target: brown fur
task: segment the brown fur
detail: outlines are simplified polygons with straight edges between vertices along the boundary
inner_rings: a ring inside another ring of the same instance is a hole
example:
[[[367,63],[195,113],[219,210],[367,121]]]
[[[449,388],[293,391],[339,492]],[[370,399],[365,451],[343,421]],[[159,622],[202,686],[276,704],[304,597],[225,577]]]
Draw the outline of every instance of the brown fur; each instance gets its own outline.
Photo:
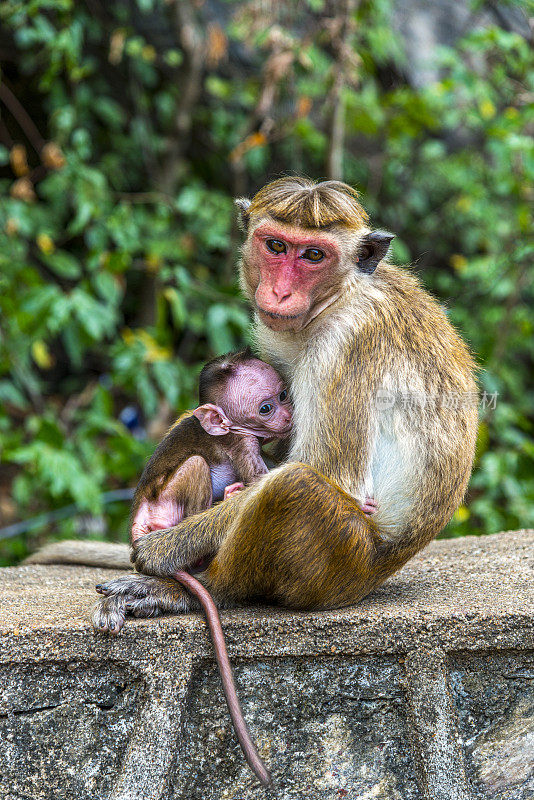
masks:
[[[142,500],[156,501],[180,466],[195,457],[201,460],[207,468],[207,473],[198,462],[197,465],[202,469],[197,481],[184,483],[183,490],[183,497],[178,498],[178,502],[190,504],[192,508],[188,515],[207,508],[211,505],[211,484],[208,464],[219,465],[227,459],[227,450],[219,438],[212,437],[203,429],[199,421],[188,412],[180,417],[172,426],[167,434],[158,445],[145,467],[137,486],[131,510],[132,517],[134,517]],[[233,440],[239,438],[229,433]]]
[[[358,201],[358,193],[351,187],[339,181],[327,181],[317,184],[307,178],[292,177],[275,180],[259,191],[253,199],[248,209],[248,216],[260,218],[266,215],[289,224],[305,228],[322,229],[334,225],[341,225],[351,228],[358,228],[368,220],[368,216]]]
[[[371,275],[359,270],[355,255],[370,230],[352,189],[331,181],[315,186],[305,179],[289,178],[274,182],[260,191],[245,211],[249,234],[243,250],[242,283],[252,303],[259,282],[264,279],[257,249],[251,245],[254,229],[267,218],[276,221],[282,232],[326,228],[341,253],[325,309],[294,324],[286,319],[281,329],[257,323],[256,332],[261,354],[286,376],[293,397],[295,434],[287,463],[229,501],[186,520],[171,530],[152,533],[137,542],[132,556],[138,570],[150,575],[167,576],[208,552],[217,554],[201,578],[220,604],[260,597],[296,608],[326,608],[354,603],[387,578],[440,531],[463,498],[471,468],[477,427],[473,358],[437,303],[424,291],[413,276],[382,261]],[[371,481],[379,508],[372,521],[361,512],[358,502]],[[388,411],[377,406],[378,391],[394,392],[395,406]],[[128,577],[108,586],[108,597],[128,595]],[[428,402],[403,408],[402,393],[424,394]],[[461,394],[462,407],[450,407],[449,397]],[[153,594],[149,578],[145,595],[148,603]],[[183,599],[178,589],[175,607],[182,608]],[[162,608],[173,604],[167,593]]]

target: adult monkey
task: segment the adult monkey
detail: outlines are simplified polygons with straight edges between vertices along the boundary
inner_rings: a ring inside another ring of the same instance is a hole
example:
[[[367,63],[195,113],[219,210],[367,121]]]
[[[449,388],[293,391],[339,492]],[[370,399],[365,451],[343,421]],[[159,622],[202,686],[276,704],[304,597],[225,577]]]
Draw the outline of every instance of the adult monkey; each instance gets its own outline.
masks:
[[[441,530],[462,500],[471,470],[477,427],[475,368],[467,348],[440,307],[410,275],[384,261],[393,235],[371,230],[355,190],[338,181],[316,182],[293,176],[269,183],[251,201],[237,200],[246,234],[241,263],[241,284],[256,313],[255,331],[261,355],[287,378],[293,400],[295,435],[289,451],[289,461],[234,497],[167,530],[150,533],[134,543],[132,559],[141,574],[132,574],[108,582],[96,613],[96,625],[112,631],[126,614],[148,616],[165,611],[184,611],[191,607],[191,599],[171,577],[177,571],[213,554],[213,560],[199,577],[220,606],[257,597],[300,609],[339,607],[355,603],[392,574]],[[375,497],[379,508],[371,519],[359,508],[366,495]]]

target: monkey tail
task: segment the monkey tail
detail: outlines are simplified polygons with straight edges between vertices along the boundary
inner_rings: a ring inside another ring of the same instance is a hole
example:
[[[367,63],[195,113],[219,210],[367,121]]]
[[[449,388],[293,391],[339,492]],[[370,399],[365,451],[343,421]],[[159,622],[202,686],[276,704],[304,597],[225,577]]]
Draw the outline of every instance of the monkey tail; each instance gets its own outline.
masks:
[[[251,768],[262,784],[267,787],[271,782],[271,777],[260,757],[253,742],[242,712],[236,690],[223,632],[217,608],[209,592],[199,581],[187,572],[181,570],[172,575],[175,579],[189,590],[200,602],[205,612],[222,681],[224,693],[234,728],[246,760]]]

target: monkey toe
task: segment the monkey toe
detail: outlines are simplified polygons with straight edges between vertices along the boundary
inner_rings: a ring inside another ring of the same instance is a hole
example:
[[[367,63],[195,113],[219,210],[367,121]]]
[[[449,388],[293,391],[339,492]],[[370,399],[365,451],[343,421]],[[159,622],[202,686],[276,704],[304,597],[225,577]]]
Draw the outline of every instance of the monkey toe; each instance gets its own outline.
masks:
[[[93,611],[92,620],[94,628],[100,632],[108,632],[114,635],[118,634],[123,626],[126,614],[125,605],[123,598],[115,596],[116,597],[105,597],[96,604]]]
[[[145,597],[148,591],[146,577],[132,573],[128,575],[113,579],[105,583],[95,586],[97,592],[107,597],[116,596]]]
[[[160,615],[163,612],[156,598],[147,597],[147,598],[131,600],[126,603],[126,609],[127,613],[136,618],[148,618]]]

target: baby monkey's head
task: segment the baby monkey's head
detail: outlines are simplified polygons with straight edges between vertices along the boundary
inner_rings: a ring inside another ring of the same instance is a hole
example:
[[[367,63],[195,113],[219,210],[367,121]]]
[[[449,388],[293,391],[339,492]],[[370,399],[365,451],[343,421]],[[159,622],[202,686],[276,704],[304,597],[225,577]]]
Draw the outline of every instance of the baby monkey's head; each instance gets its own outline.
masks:
[[[199,407],[193,412],[207,432],[213,435],[223,435],[230,432],[257,436],[265,439],[282,438],[290,434],[292,423],[292,408],[287,388],[279,374],[269,365],[254,356],[248,348],[240,352],[227,354],[211,361],[201,371],[199,381]]]

